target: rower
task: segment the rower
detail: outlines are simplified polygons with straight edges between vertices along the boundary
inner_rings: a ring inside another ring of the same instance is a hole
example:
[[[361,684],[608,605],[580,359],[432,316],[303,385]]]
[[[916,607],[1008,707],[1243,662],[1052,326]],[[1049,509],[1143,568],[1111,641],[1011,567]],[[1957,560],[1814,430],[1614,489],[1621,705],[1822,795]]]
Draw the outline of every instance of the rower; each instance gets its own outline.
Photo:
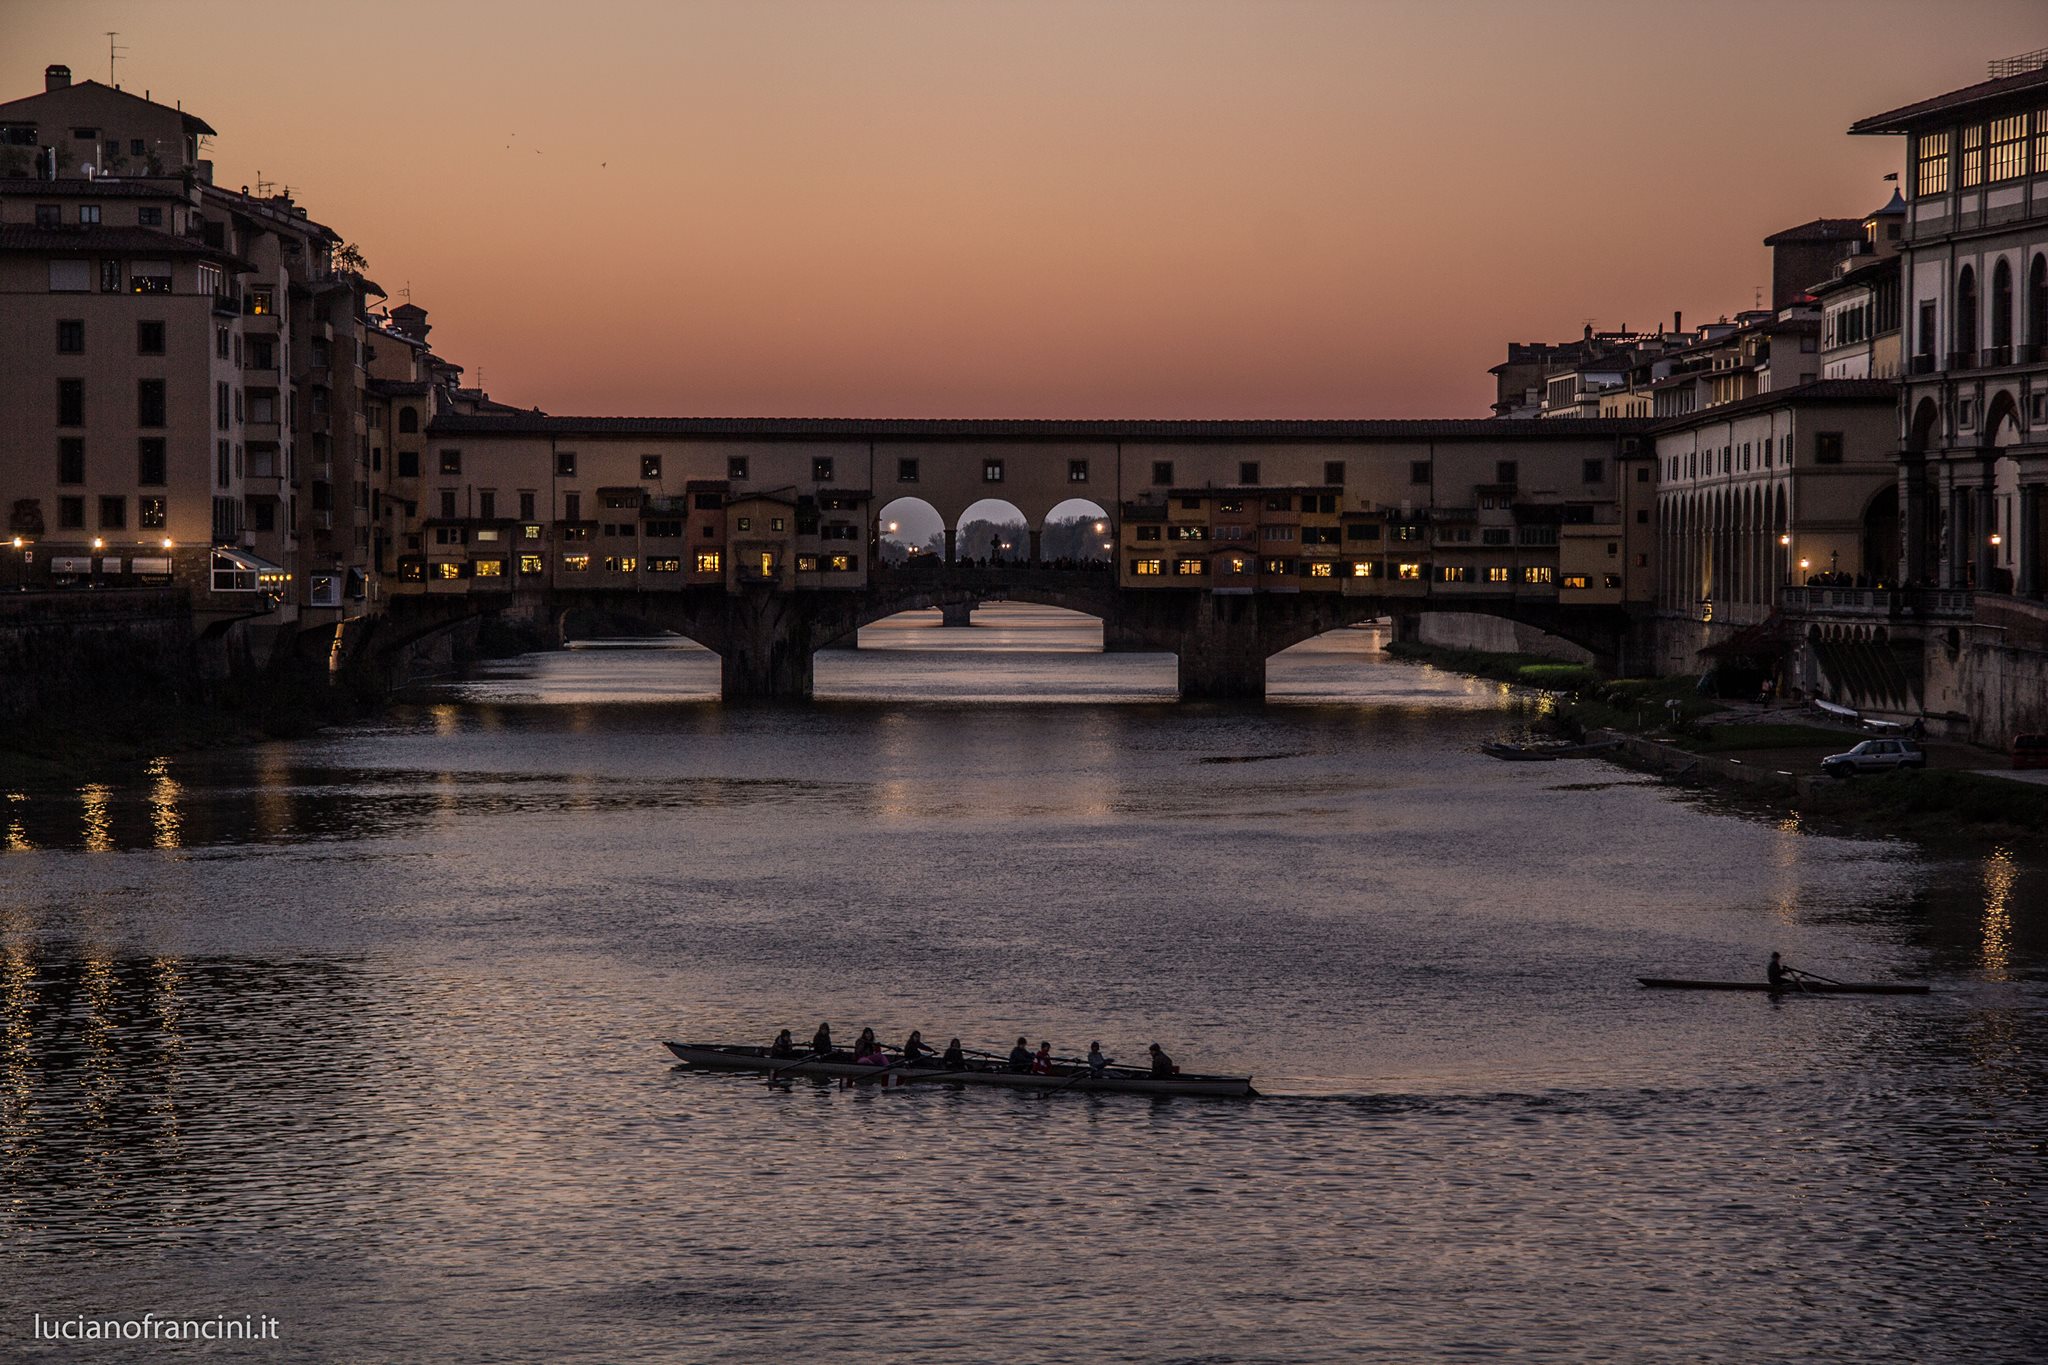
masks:
[[[1037,1053],[1030,1059],[1030,1069],[1033,1074],[1050,1075],[1053,1071],[1053,1065],[1050,1041],[1042,1041]]]
[[[965,1070],[965,1056],[960,1040],[956,1037],[950,1041],[943,1055],[943,1063],[946,1068],[952,1070]]]
[[[1101,1080],[1109,1061],[1102,1052],[1099,1040],[1091,1042],[1086,1061],[1091,1078]]]
[[[938,1055],[928,1045],[924,1044],[919,1030],[913,1030],[909,1035],[901,1050],[902,1061],[909,1065],[927,1065],[927,1060]]]
[[[769,1057],[779,1059],[793,1058],[798,1055],[790,1029],[785,1029],[779,1032],[770,1048]]]
[[[854,1045],[853,1056],[856,1063],[868,1064],[885,1063],[886,1059],[882,1055],[880,1046],[872,1028],[864,1028]]]
[[[1178,1073],[1178,1067],[1155,1041],[1149,1047],[1151,1063],[1151,1075],[1155,1078],[1169,1078]]]
[[[829,1056],[833,1049],[833,1045],[829,1023],[821,1023],[813,1038],[811,1045],[811,1052],[821,1057]]]
[[[1027,1073],[1031,1070],[1032,1056],[1026,1037],[1019,1037],[1009,1056],[1009,1070],[1014,1073]]]
[[[1770,988],[1774,992],[1784,989],[1788,969],[1782,965],[1779,952],[1773,951],[1767,966],[1767,978]]]

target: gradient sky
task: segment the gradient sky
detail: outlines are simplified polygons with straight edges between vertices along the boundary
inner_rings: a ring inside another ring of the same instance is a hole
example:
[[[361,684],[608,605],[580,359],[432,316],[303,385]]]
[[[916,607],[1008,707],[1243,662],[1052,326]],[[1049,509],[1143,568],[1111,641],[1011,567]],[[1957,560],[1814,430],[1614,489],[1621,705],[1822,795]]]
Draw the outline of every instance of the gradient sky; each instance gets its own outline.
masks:
[[[33,94],[49,61],[105,81],[107,29],[120,31],[122,86],[183,103],[221,131],[211,148],[220,184],[274,180],[363,250],[375,280],[431,310],[435,345],[503,400],[566,414],[1381,418],[1483,414],[1505,343],[1740,310],[1769,277],[1763,235],[1821,215],[1860,215],[1885,200],[1900,141],[1844,137],[1852,119],[1982,79],[1986,60],[2048,44],[2040,0],[1726,0],[1686,5],[1635,0],[549,0],[251,5],[238,0],[4,0],[0,92]]]

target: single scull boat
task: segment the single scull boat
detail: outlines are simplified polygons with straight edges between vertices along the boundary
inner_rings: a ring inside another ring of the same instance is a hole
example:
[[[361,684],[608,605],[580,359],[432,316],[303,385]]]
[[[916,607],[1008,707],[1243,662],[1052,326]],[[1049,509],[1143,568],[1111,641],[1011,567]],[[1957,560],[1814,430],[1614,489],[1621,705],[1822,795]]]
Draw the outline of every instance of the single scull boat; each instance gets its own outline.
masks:
[[[1825,982],[1809,978],[1802,980],[1790,979],[1775,989],[1766,981],[1725,981],[1638,977],[1640,984],[1647,988],[1686,990],[1775,992],[1779,994],[1869,994],[1890,995],[1927,994],[1931,988],[1926,984],[1875,982]]]

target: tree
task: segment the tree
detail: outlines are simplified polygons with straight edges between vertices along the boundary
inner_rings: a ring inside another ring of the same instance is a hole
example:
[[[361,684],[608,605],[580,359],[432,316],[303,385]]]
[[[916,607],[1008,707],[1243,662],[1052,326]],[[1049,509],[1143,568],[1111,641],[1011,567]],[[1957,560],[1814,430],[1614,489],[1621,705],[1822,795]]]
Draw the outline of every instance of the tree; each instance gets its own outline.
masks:
[[[361,275],[367,271],[367,262],[357,246],[351,242],[334,248],[333,262],[336,269]]]

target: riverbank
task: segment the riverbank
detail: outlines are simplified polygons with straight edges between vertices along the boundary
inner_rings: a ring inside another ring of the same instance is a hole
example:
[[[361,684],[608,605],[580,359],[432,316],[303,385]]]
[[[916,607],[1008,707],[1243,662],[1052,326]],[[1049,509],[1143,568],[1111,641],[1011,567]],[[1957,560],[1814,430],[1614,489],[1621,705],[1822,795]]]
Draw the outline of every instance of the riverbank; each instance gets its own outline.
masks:
[[[1603,758],[1677,783],[1713,787],[1779,815],[1790,814],[1846,832],[1923,840],[1962,839],[1975,843],[2048,842],[2048,786],[2012,781],[1995,774],[2005,756],[1955,744],[1926,745],[1930,767],[1841,780],[1821,775],[1819,761],[1870,736],[1845,726],[1812,722],[1792,706],[1768,708],[1698,695],[1696,678],[1604,680],[1590,670],[1550,667],[1523,655],[1494,655],[1405,643],[1386,649],[1393,657],[1544,690],[1550,702],[1530,718],[1530,729],[1572,740],[1618,740]]]

